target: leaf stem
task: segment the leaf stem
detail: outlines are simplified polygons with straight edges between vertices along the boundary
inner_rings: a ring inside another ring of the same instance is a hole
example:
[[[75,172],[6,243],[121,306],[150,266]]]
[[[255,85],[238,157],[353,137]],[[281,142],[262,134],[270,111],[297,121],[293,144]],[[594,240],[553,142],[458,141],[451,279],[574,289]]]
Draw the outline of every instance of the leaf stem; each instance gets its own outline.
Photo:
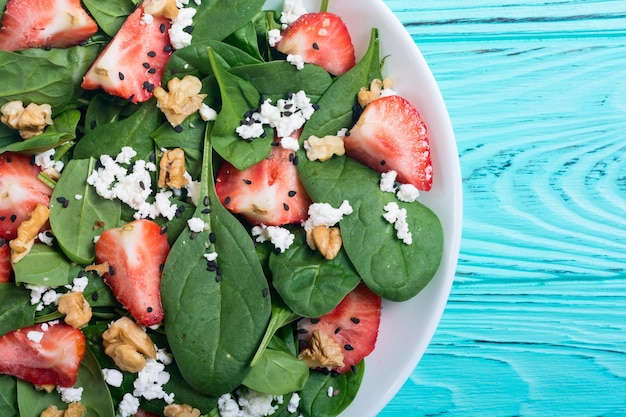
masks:
[[[320,8],[320,12],[326,12],[328,8],[329,2],[329,0],[322,0],[322,3]]]

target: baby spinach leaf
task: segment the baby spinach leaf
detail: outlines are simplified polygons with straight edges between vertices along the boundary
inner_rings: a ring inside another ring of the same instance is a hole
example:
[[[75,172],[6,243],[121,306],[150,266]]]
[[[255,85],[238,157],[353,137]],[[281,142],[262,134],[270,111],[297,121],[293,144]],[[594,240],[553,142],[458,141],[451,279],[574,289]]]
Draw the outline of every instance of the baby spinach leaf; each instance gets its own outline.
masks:
[[[175,130],[169,122],[163,124],[151,135],[159,148],[176,148],[176,147],[192,149],[201,151],[203,143],[206,123],[201,118],[197,112],[188,117],[179,125],[181,130]]]
[[[272,272],[272,284],[289,308],[299,315],[307,317],[318,317],[327,313],[338,304],[345,296],[349,292],[357,286],[361,279],[343,249],[338,254],[333,260],[327,260],[317,251],[313,251],[308,246],[303,232],[297,232],[295,242],[282,254],[273,253],[270,257],[270,268]]]
[[[259,47],[256,29],[253,21],[250,20],[232,33],[223,41],[247,53],[251,56],[258,59],[261,62],[263,59],[259,51]]]
[[[0,408],[3,417],[20,417],[17,405],[17,382],[15,378],[7,375],[0,375]]]
[[[274,103],[279,99],[284,99],[287,92],[297,92],[303,89],[312,102],[317,102],[326,91],[332,83],[332,78],[325,70],[318,66],[314,65],[305,65],[303,69],[299,70],[289,63],[285,61],[272,61],[266,63],[241,66],[229,69],[229,72],[243,79],[252,84],[262,97],[272,99]]]
[[[154,143],[149,135],[161,125],[161,111],[156,104],[156,98],[139,105],[136,112],[126,118],[115,123],[100,125],[85,134],[76,145],[74,149],[74,158],[81,159],[86,159],[90,157],[98,158],[102,155],[117,155],[124,146],[131,146],[137,153],[137,158],[148,160],[150,155],[154,150]]]
[[[288,308],[280,298],[281,297],[272,297],[270,322],[267,327],[264,337],[259,346],[257,352],[251,362],[251,366],[255,366],[266,347],[267,347],[277,331],[284,326],[296,320],[299,316]]]
[[[63,255],[53,248],[41,243],[35,243],[28,254],[18,262],[13,264],[13,268],[15,275],[15,282],[46,286],[60,286],[68,284],[69,278],[70,263]]]
[[[207,230],[192,234],[188,228],[183,231],[173,246],[164,267],[161,285],[163,306],[165,311],[165,333],[181,373],[193,388],[206,394],[219,395],[232,390],[241,384],[250,369],[250,362],[264,334],[270,315],[270,300],[266,281],[251,239],[241,223],[221,205],[215,193],[213,181],[210,144],[207,139],[204,151],[205,164],[201,179],[201,195],[208,198],[210,213],[206,210],[203,196],[194,216],[204,220]],[[217,252],[217,268],[211,268],[204,254]]]
[[[199,22],[206,22],[206,24],[199,24],[194,26],[193,35],[193,41],[216,40],[222,40],[254,17],[262,8],[266,0],[229,0],[228,2],[220,1],[212,1],[204,2],[197,8],[197,12],[194,17],[194,21]]]
[[[414,296],[428,284],[439,267],[443,251],[443,232],[438,218],[431,210],[418,202],[407,204],[398,201],[393,193],[385,193],[380,190],[378,173],[348,157],[336,157],[324,162],[310,161],[303,155],[298,166],[305,188],[314,201],[326,202],[337,208],[345,199],[349,201],[353,209],[353,213],[344,217],[340,224],[344,247],[353,264],[361,277],[371,290],[385,298],[395,301],[404,301]],[[397,238],[395,228],[383,218],[385,204],[393,201],[398,202],[399,206],[407,210],[407,220],[414,242],[409,246]],[[355,183],[355,178],[359,178],[359,182]]]
[[[0,147],[0,153],[7,152],[19,152],[31,155],[41,153],[76,138],[76,131],[81,115],[78,110],[70,110],[62,113],[53,119],[54,124],[50,126],[41,134],[27,140],[23,140],[18,136],[16,137],[17,141]]]
[[[119,98],[103,93],[92,97],[85,112],[85,132],[90,132],[98,126],[116,122],[120,117],[123,107],[120,103]],[[124,103],[128,103],[125,100]]]
[[[0,335],[3,335],[11,331],[34,324],[35,306],[31,305],[29,291],[12,283],[0,283]]]
[[[305,126],[301,138],[307,138],[313,135],[321,137],[328,135],[334,135],[343,128],[351,127],[353,123],[353,109],[356,103],[356,93],[362,87],[368,87],[373,78],[381,78],[378,31],[373,28],[368,49],[362,59],[349,71],[336,79],[319,101],[319,109],[312,116]]]
[[[339,415],[353,400],[361,384],[365,368],[362,360],[356,367],[356,373],[350,372],[337,376],[327,375],[317,371],[311,371],[311,374],[305,386],[300,392],[301,399],[300,404],[300,409],[305,417],[311,417],[326,416],[330,417]],[[329,396],[329,389],[332,389],[333,395]]]
[[[80,264],[90,264],[95,258],[94,237],[99,234],[105,229],[118,226],[121,214],[121,204],[119,200],[107,200],[98,195],[93,187],[87,184],[86,179],[94,171],[96,164],[95,159],[72,159],[64,168],[63,174],[54,188],[50,205],[50,223],[58,244],[69,259]],[[74,196],[80,196],[79,200]]]
[[[277,395],[282,395],[297,391],[303,388],[309,376],[309,369],[307,364],[300,360],[290,353],[281,350],[265,349],[258,362],[253,366],[243,382],[243,384],[250,389],[268,394]]]
[[[259,105],[260,95],[252,85],[241,78],[233,75],[220,66],[217,61],[215,52],[209,47],[209,55],[212,67],[219,87],[222,100],[222,106],[214,125],[211,138],[212,144],[216,152],[223,158],[228,161],[238,169],[243,170],[264,159],[269,154],[274,133],[269,128],[265,129],[266,137],[247,141],[241,138],[235,131],[243,119],[245,114]]]
[[[39,104],[48,103],[54,108],[63,106],[71,100],[71,93],[74,88],[74,81],[72,73],[62,66],[55,64],[44,58],[24,56],[19,53],[0,51],[0,71],[4,77],[0,85],[0,105],[13,100],[20,100],[27,104],[33,102]]]
[[[84,0],[84,5],[97,22],[99,27],[110,37],[114,36],[120,28],[130,13],[134,10],[136,6],[135,2],[128,0],[109,0],[105,1],[91,0]]]

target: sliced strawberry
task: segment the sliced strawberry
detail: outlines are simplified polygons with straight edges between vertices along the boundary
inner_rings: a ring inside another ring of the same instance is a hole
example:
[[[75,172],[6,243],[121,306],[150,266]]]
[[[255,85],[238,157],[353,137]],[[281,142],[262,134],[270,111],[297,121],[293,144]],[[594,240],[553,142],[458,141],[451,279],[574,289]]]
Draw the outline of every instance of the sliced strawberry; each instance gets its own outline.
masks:
[[[32,211],[39,203],[48,206],[50,201],[51,189],[36,177],[42,170],[32,162],[30,157],[21,154],[11,153],[0,154],[0,238],[8,240],[17,237],[17,228],[23,221],[29,219]]]
[[[101,88],[110,94],[130,100],[134,103],[143,102],[152,97],[154,88],[161,85],[161,80],[165,67],[169,60],[172,50],[168,33],[171,23],[169,19],[156,16],[144,19],[144,9],[140,6],[128,17],[120,29],[111,41],[101,53],[83,78],[82,87],[87,90]]]
[[[7,282],[11,281],[12,275],[11,248],[10,250],[9,242],[5,239],[0,239],[0,282]]]
[[[216,179],[216,192],[223,205],[233,213],[240,214],[253,225],[264,224],[270,226],[279,226],[288,224],[299,223],[308,217],[308,209],[311,201],[300,180],[295,161],[295,153],[280,146],[273,146],[271,152],[267,158],[247,169],[240,171],[225,161],[221,166]]]
[[[338,15],[326,12],[304,14],[281,33],[282,38],[276,45],[276,49],[282,53],[300,56],[305,63],[315,64],[325,69],[332,75],[342,75],[356,64],[354,47],[349,32],[342,19]]]
[[[82,7],[80,0],[10,0],[7,4],[2,20],[0,30],[0,50],[14,51],[32,48],[56,47],[61,48],[77,45],[85,41],[99,30],[96,23]]]
[[[308,347],[312,332],[318,330],[324,332],[342,347],[344,365],[333,370],[344,374],[373,351],[377,339],[381,313],[381,298],[370,290],[365,284],[361,283],[343,299],[341,303],[327,314],[319,318],[302,318],[297,325],[300,338],[301,349]]]
[[[163,318],[163,312],[160,293],[161,271],[170,249],[166,235],[158,224],[150,220],[140,219],[127,224],[120,228],[108,229],[101,234],[95,246],[96,262],[100,264],[108,263],[108,272],[103,275],[105,281],[121,304],[128,310],[138,324],[145,326],[151,326],[160,323]]]
[[[159,417],[158,415],[144,410],[142,409],[138,409],[136,413],[132,416],[135,417]]]
[[[84,355],[86,347],[85,338],[81,330],[72,327],[61,322],[54,323],[40,323],[10,332],[0,338],[0,373],[11,375],[36,384],[52,384],[64,387],[71,387],[76,383],[78,369]]]
[[[365,108],[356,124],[345,138],[344,143],[346,154],[380,173],[395,170],[398,174],[397,178],[398,182],[412,184],[419,189],[427,191],[431,189],[432,183],[432,168],[429,139],[426,125],[415,108],[405,99],[396,95],[379,98],[373,101]]]

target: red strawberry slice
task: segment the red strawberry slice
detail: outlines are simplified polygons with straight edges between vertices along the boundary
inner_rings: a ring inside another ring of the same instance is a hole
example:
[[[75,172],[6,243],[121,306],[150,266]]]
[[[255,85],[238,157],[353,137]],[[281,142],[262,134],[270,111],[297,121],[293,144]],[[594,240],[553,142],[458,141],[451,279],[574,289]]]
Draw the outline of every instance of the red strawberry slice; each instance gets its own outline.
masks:
[[[82,7],[80,0],[10,0],[7,4],[2,20],[0,30],[0,50],[15,51],[30,48],[56,47],[61,48],[78,45],[96,33],[98,26]]]
[[[135,417],[159,417],[159,416],[153,413],[146,411],[142,409],[138,409],[136,413],[132,416]]]
[[[341,303],[327,314],[319,318],[304,318],[299,321],[297,326],[300,337],[301,348],[307,348],[313,330],[320,330],[329,336],[342,347],[344,358],[344,365],[335,369],[339,373],[345,373],[373,351],[377,339],[381,312],[381,297],[373,293],[365,284],[361,283],[343,299]]]
[[[11,281],[12,275],[11,248],[10,250],[9,242],[5,239],[0,239],[0,283],[5,282],[5,283]]]
[[[163,312],[160,293],[161,271],[170,249],[166,235],[158,224],[150,220],[140,219],[127,224],[120,228],[108,229],[101,234],[95,246],[96,262],[100,264],[108,263],[108,272],[103,275],[105,281],[121,304],[128,310],[138,324],[145,326],[151,326],[160,323],[163,318]]]
[[[78,369],[84,355],[86,347],[85,337],[81,331],[61,322],[54,323],[40,323],[10,332],[0,338],[0,373],[11,375],[36,384],[52,384],[64,387],[72,387],[76,382],[78,374]]]
[[[49,206],[51,189],[36,177],[41,171],[39,167],[35,165],[30,157],[21,154],[11,153],[5,153],[0,156],[0,238],[8,240],[17,237],[17,228],[23,221],[29,219],[32,212],[38,203]]]
[[[288,224],[299,223],[307,219],[309,206],[311,201],[300,180],[296,165],[295,152],[275,145],[267,158],[249,168],[242,171],[238,170],[228,162],[224,162],[221,166],[216,179],[216,192],[223,205],[230,211],[241,215],[252,224],[256,225],[263,224],[270,226],[279,226]]]
[[[154,88],[161,85],[161,79],[172,52],[168,31],[171,25],[170,20],[164,17],[152,17],[144,20],[144,9],[140,6],[128,17],[116,35],[101,53],[83,78],[82,87],[87,90],[101,88],[110,94],[127,99],[134,103],[143,102],[152,97]]]
[[[345,138],[344,143],[346,154],[373,169],[381,173],[395,170],[398,174],[397,179],[399,183],[412,184],[420,190],[428,191],[432,187],[432,168],[429,139],[426,126],[418,112],[406,99],[396,95],[379,98],[373,101],[365,108],[356,124]]]
[[[318,65],[333,75],[342,75],[356,64],[354,47],[349,32],[342,19],[336,15],[328,12],[307,13],[301,16],[281,33],[282,38],[276,45],[276,49],[282,53],[300,56],[304,62]]]

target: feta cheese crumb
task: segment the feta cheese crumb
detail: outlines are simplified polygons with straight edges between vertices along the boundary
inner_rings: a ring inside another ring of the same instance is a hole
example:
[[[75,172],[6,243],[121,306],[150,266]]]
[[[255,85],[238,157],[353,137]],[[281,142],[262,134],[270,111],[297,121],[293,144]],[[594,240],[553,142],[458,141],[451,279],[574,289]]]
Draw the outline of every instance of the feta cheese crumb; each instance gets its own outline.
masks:
[[[169,373],[165,371],[164,364],[155,359],[149,358],[146,361],[146,365],[142,370],[138,372],[137,377],[133,384],[134,388],[133,393],[134,397],[143,397],[148,400],[158,399],[162,399],[169,404],[173,403],[174,399],[174,394],[168,394],[163,389],[163,385],[169,381],[170,377]]]
[[[309,217],[303,224],[304,229],[308,232],[318,226],[322,226],[331,227],[338,223],[344,216],[352,213],[353,209],[347,200],[344,200],[339,208],[333,208],[329,203],[314,203],[309,206],[308,213]]]
[[[286,228],[275,226],[267,226],[262,224],[259,226],[254,226],[251,231],[252,236],[256,237],[256,242],[262,243],[269,240],[275,247],[279,249],[281,253],[285,252],[295,240],[295,236]]]
[[[54,236],[51,230],[45,230],[47,231],[40,232],[37,237],[40,241],[48,246],[52,246],[54,240]]]
[[[281,13],[280,21],[283,25],[283,28],[285,28],[292,23],[296,21],[299,17],[307,12],[306,8],[303,5],[301,0],[285,0],[283,5],[283,9]]]
[[[304,67],[304,60],[302,56],[301,55],[293,54],[288,54],[286,58],[287,62],[295,66],[297,70],[302,70]]]
[[[171,26],[168,32],[170,37],[171,46],[175,49],[181,49],[191,44],[192,35],[184,30],[188,27],[193,25],[193,18],[196,13],[196,9],[192,7],[183,8],[179,8],[178,16],[171,21]]]
[[[381,174],[380,185],[380,190],[384,192],[388,192],[395,193],[396,189],[396,184],[397,172],[393,170],[386,172]]]
[[[145,13],[144,12],[141,19],[141,23],[145,25],[150,25],[153,23],[154,19],[154,18],[151,14]]]
[[[73,279],[72,284],[70,288],[72,292],[84,292],[89,282],[88,278],[84,276],[82,277],[77,277]]]
[[[379,186],[381,191],[385,192],[396,193],[396,197],[401,201],[406,202],[416,202],[420,195],[419,191],[413,184],[399,184],[396,180],[397,176],[397,172],[393,170],[381,174]]]
[[[83,391],[83,387],[75,387],[77,388],[72,387],[66,388],[58,386],[57,385],[56,390],[61,396],[61,400],[66,403],[79,402],[81,401]]]
[[[296,139],[290,136],[285,137],[281,138],[280,144],[282,148],[296,152],[300,149],[299,143],[298,139]]]
[[[327,395],[328,397],[332,397],[334,394],[334,388],[331,386],[329,386],[327,390]]]
[[[209,106],[203,103],[200,109],[199,110],[199,114],[203,121],[212,121],[216,120],[217,116],[217,114],[216,110],[215,110]]]
[[[27,334],[27,338],[33,342],[36,343],[40,343],[44,335],[44,333],[43,332],[31,330]]]
[[[205,222],[201,219],[196,217],[191,217],[193,218],[188,219],[187,224],[191,231],[194,232],[198,233],[204,231],[206,226]]]
[[[117,413],[116,417],[130,417],[134,415],[137,411],[139,407],[139,400],[129,393],[126,393],[119,404]]]
[[[298,393],[294,392],[291,397],[288,404],[287,409],[289,413],[295,413],[298,409],[300,401],[300,397]]]
[[[282,40],[281,31],[278,29],[272,29],[268,31],[268,42],[270,47],[275,47],[277,43],[278,43]]]
[[[226,393],[218,398],[218,405],[219,413],[221,417],[239,417],[241,411],[237,402],[231,395],[230,393]]]
[[[398,238],[408,245],[412,244],[412,234],[409,230],[409,227],[407,221],[407,214],[406,209],[401,209],[396,202],[390,202],[384,206],[385,214],[382,215],[389,223],[393,224]]]
[[[102,368],[102,374],[104,379],[107,384],[116,387],[121,387],[123,380],[123,373],[116,369]]]
[[[413,202],[417,200],[420,194],[418,189],[414,185],[410,184],[401,184],[398,189],[396,195],[399,200],[405,202]]]
[[[217,259],[218,255],[216,252],[210,252],[212,253],[207,253],[203,255],[206,260],[210,262],[214,261]]]

